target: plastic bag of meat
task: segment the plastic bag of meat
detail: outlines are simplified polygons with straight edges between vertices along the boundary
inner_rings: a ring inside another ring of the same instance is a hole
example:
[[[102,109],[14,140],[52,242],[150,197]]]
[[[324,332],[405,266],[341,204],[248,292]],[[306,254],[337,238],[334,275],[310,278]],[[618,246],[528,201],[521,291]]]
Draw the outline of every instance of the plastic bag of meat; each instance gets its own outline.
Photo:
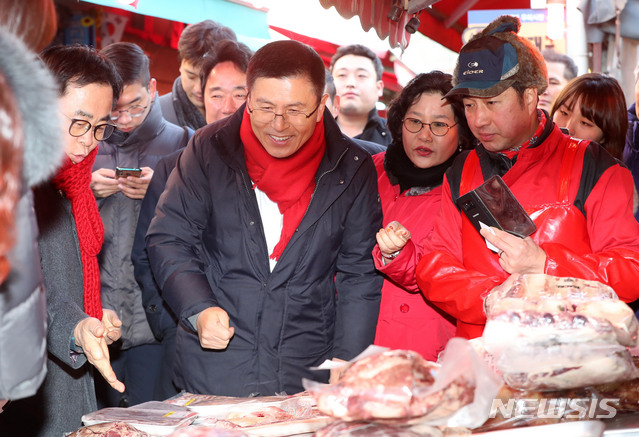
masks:
[[[513,275],[501,285],[496,287],[487,294],[484,301],[485,311],[488,319],[505,312],[538,313],[540,318],[548,314],[556,315],[565,313],[584,316],[608,322],[612,327],[618,343],[625,346],[634,346],[639,344],[639,324],[633,310],[626,303],[620,301],[612,288],[604,284],[594,281],[590,281],[574,278],[558,277],[542,274],[533,274],[529,275]]]
[[[492,290],[485,299],[487,321],[483,336],[483,345],[492,365],[502,376],[507,384],[517,389],[530,390],[568,389],[637,378],[639,374],[626,347],[636,345],[639,337],[639,324],[631,308],[619,300],[613,290],[604,284],[572,278],[559,278],[546,275],[513,275],[501,285]]]
[[[484,306],[487,317],[496,312],[500,312],[504,310],[535,310],[554,313],[574,310],[574,305],[585,302],[608,300],[618,300],[618,296],[611,287],[598,282],[568,277],[559,277],[543,274],[527,274],[525,275],[512,275],[502,284],[489,291],[485,297]]]
[[[83,427],[68,435],[67,437],[150,437],[150,435],[145,432],[141,431],[126,423],[111,422],[113,423],[102,423]]]
[[[315,397],[319,410],[323,413],[345,421],[376,421],[414,423],[422,423],[430,425],[462,426],[470,428],[478,426],[487,419],[492,400],[502,382],[480,359],[466,340],[455,338],[450,341],[445,349],[441,363],[428,362],[415,352],[403,350],[388,350],[369,356],[355,358],[337,384],[323,384],[303,379],[304,386]]]

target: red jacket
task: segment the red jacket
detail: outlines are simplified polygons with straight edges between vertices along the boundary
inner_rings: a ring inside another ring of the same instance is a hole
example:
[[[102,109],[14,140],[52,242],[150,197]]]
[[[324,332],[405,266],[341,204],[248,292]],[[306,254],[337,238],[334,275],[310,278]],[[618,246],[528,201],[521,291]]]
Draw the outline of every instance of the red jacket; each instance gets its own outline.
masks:
[[[387,279],[383,283],[380,310],[375,339],[375,344],[396,349],[407,349],[417,351],[426,359],[434,361],[447,342],[455,333],[454,319],[435,307],[426,302],[422,294],[415,290],[409,292]],[[392,185],[384,169],[383,163],[386,152],[373,156],[378,176],[378,187],[382,205],[384,226],[395,219],[410,230],[413,240],[420,241],[432,230],[434,219],[439,208],[442,190],[440,186],[420,195],[407,195],[408,192],[400,193],[399,185]],[[381,254],[377,248],[375,252],[376,262],[381,263]]]
[[[422,250],[413,244],[407,245],[397,258],[386,267],[393,266],[392,271],[384,270],[396,280],[407,280],[413,274],[427,299],[457,319],[457,335],[469,338],[481,336],[486,319],[483,309],[483,296],[509,276],[499,267],[496,254],[486,248],[484,240],[455,206],[453,199],[468,190],[473,189],[494,174],[500,174],[539,228],[531,237],[546,253],[545,273],[557,276],[569,276],[599,281],[611,286],[623,301],[632,302],[639,296],[639,225],[632,215],[633,184],[631,174],[597,144],[584,142],[571,153],[570,140],[550,121],[537,145],[521,150],[513,163],[502,154],[488,152],[480,146],[454,163],[444,182],[441,209],[430,238],[423,242],[423,256],[413,271]]]

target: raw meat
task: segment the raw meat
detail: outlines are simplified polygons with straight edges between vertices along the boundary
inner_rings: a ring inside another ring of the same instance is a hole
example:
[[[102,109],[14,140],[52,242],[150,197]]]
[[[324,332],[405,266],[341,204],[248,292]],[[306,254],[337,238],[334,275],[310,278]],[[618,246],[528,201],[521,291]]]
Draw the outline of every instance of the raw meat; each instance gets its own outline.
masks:
[[[344,374],[342,378],[336,385],[324,386],[320,389],[310,390],[316,398],[319,410],[323,413],[347,421],[390,419],[405,419],[423,416],[435,410],[449,413],[472,401],[474,387],[469,387],[465,378],[457,378],[441,390],[431,391],[439,365],[425,360],[416,352],[401,350],[391,350],[356,361]]]
[[[66,437],[151,437],[146,432],[140,431],[134,427],[126,423],[119,423],[116,422],[112,423],[103,423],[82,427]]]

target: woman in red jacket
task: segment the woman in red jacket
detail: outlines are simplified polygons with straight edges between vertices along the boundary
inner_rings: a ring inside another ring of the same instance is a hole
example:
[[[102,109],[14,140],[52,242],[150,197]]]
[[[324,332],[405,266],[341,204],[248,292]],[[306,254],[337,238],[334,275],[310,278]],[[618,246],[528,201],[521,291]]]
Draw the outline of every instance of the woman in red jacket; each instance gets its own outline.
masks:
[[[391,103],[388,113],[388,123],[393,139],[386,152],[378,154],[373,157],[376,166],[385,227],[392,227],[394,222],[399,222],[412,232],[413,242],[420,241],[431,231],[435,215],[439,208],[441,196],[441,186],[444,174],[460,150],[471,147],[472,137],[467,126],[461,101],[441,100],[452,87],[451,76],[438,71],[416,76],[403,90],[399,97]],[[419,352],[425,359],[434,360],[455,332],[455,320],[428,303],[421,293],[410,292],[386,278],[382,290],[382,299],[376,333],[375,344],[398,349],[409,349]],[[373,255],[383,261],[394,257],[376,247]],[[378,235],[378,244],[384,248],[383,233]]]

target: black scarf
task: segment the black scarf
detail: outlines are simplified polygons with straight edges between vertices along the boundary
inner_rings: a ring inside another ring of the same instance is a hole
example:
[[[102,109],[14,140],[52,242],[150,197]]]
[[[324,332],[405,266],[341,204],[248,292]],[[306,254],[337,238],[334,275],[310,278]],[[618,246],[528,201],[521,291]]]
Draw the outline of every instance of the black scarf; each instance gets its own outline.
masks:
[[[458,150],[446,161],[436,166],[424,169],[419,168],[415,166],[406,154],[403,145],[398,141],[393,141],[388,147],[385,155],[384,164],[384,168],[392,185],[400,184],[400,193],[415,187],[424,188],[419,192],[424,192],[441,185],[446,171],[451,165],[458,153]]]
[[[205,118],[199,110],[188,98],[181,83],[181,77],[178,77],[174,82],[172,90],[173,96],[173,106],[175,110],[179,126],[187,126],[195,130],[196,130],[206,125],[206,121]]]

